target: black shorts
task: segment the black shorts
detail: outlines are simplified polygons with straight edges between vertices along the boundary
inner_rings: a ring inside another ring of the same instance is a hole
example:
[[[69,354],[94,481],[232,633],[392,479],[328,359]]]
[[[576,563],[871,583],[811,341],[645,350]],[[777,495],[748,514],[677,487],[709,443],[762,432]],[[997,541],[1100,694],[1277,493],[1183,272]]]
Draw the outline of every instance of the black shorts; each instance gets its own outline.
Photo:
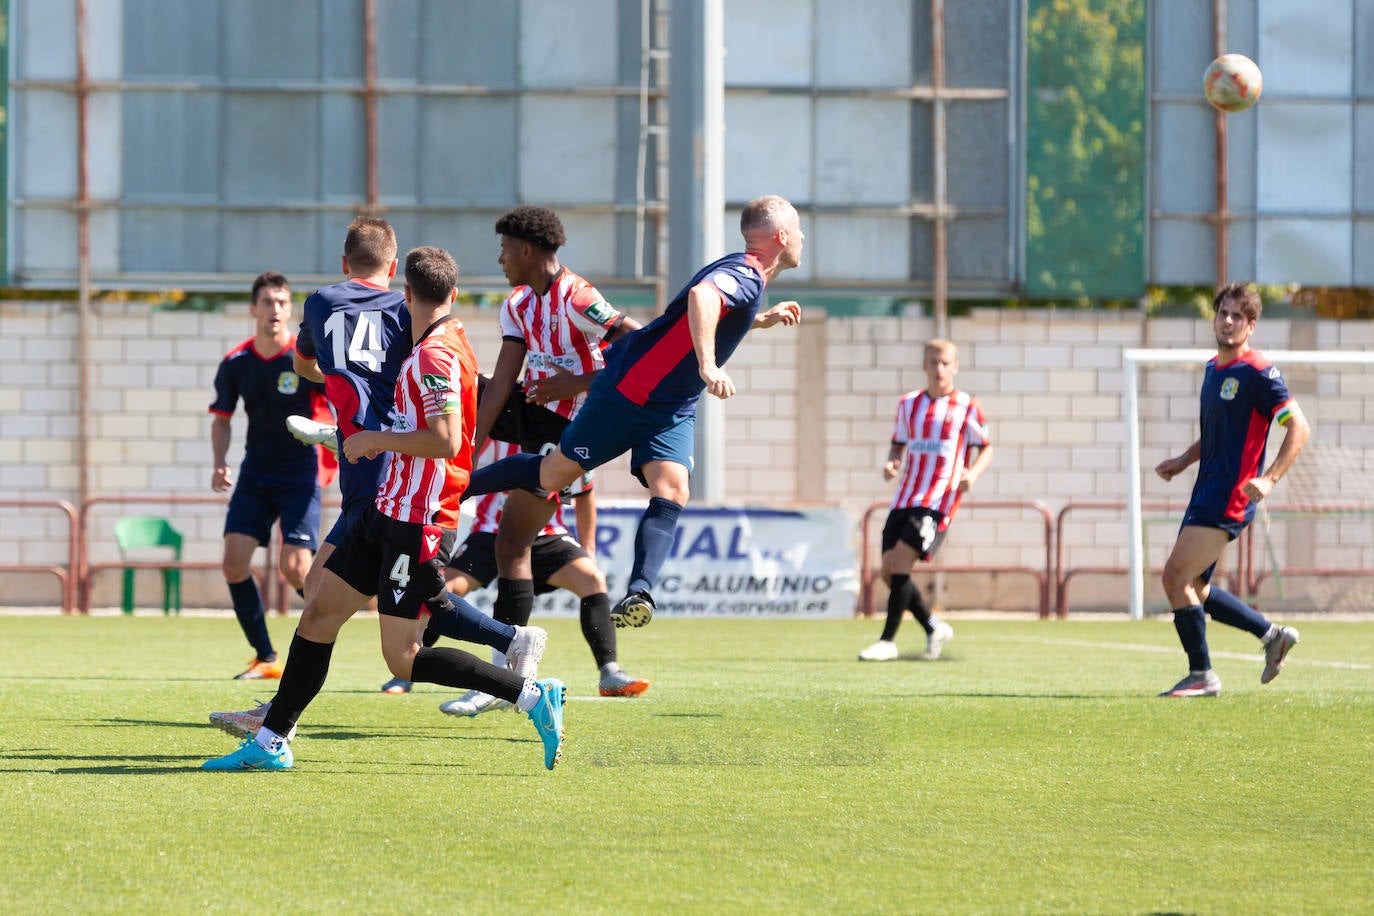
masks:
[[[490,438],[519,445],[522,451],[539,454],[556,448],[570,420],[542,406],[530,403],[526,400],[524,388],[518,382],[513,388],[501,412],[495,420],[489,434]],[[478,397],[480,402],[490,381],[485,376],[478,375]]]
[[[379,613],[413,620],[418,618],[426,602],[440,599],[446,590],[444,566],[456,540],[456,530],[399,521],[385,516],[373,506],[368,506],[327,560],[326,567],[356,591],[369,596],[377,595]]]
[[[536,538],[531,548],[531,562],[536,594],[545,594],[556,590],[556,586],[548,585],[548,579],[566,566],[588,555],[580,543],[569,535],[542,535]],[[495,532],[473,532],[456,549],[448,565],[472,578],[481,586],[485,586],[497,577],[498,571],[494,548]]]
[[[886,553],[891,550],[900,542],[907,544],[915,551],[919,560],[930,561],[943,541],[945,530],[939,526],[944,517],[942,513],[925,507],[893,509],[889,514],[882,533],[882,552]]]

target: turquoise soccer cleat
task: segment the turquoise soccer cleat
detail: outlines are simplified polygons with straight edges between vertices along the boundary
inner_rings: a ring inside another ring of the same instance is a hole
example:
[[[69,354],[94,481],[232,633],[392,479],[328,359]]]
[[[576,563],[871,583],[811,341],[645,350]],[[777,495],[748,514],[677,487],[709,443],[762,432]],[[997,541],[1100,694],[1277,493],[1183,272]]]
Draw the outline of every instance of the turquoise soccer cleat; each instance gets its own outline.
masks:
[[[564,739],[563,716],[563,707],[566,694],[566,686],[559,679],[544,679],[536,682],[542,691],[542,698],[527,714],[538,732],[544,747],[544,762],[547,769],[553,770],[561,758]]]
[[[280,750],[275,753],[262,748],[252,736],[245,738],[237,750],[225,756],[207,761],[202,765],[201,770],[215,771],[283,770],[293,768],[293,758],[289,744],[283,743]]]

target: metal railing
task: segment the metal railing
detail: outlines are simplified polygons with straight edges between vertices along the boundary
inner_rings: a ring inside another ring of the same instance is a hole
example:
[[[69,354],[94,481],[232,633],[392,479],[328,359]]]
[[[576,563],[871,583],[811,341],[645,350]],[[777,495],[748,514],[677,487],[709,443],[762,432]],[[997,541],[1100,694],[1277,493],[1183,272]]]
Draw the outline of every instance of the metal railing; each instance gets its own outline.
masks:
[[[65,514],[68,520],[68,563],[66,567],[44,564],[10,564],[0,565],[0,573],[26,573],[35,572],[51,574],[58,578],[61,589],[61,605],[63,613],[73,613],[77,602],[77,584],[79,580],[80,555],[78,546],[80,523],[77,510],[71,503],[63,500],[0,500],[0,508],[35,509],[56,509]]]
[[[966,514],[981,509],[1015,509],[1034,512],[1041,517],[1045,562],[1043,568],[1025,565],[1005,564],[981,564],[947,565],[936,561],[918,566],[922,572],[959,574],[982,573],[1001,573],[1027,575],[1035,579],[1038,587],[1038,616],[1043,619],[1051,614],[1050,589],[1054,566],[1053,541],[1053,518],[1047,506],[1038,500],[982,500],[968,499],[961,504],[961,518],[966,518]],[[889,508],[887,502],[876,502],[866,510],[860,522],[861,546],[858,613],[864,616],[872,616],[876,611],[875,584],[881,575],[880,560],[877,566],[871,565],[874,555],[871,522],[874,515]]]

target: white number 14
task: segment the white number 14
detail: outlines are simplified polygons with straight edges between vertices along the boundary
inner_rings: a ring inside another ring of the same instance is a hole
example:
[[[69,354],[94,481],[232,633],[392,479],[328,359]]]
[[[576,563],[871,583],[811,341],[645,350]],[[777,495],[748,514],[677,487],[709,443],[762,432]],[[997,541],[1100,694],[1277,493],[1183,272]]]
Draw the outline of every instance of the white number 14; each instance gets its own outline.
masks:
[[[343,312],[336,312],[327,319],[324,326],[326,334],[331,340],[335,368],[342,368],[349,362],[364,366],[373,371],[380,370],[383,360],[381,312],[376,310],[359,313],[351,338],[346,343],[347,331],[347,315]]]

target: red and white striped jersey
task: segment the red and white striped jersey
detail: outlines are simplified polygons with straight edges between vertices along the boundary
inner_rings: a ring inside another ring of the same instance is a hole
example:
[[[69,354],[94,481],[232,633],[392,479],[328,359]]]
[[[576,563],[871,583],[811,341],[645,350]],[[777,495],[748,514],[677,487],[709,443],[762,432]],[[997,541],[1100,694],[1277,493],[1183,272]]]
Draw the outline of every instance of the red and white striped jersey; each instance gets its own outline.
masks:
[[[621,315],[590,283],[563,267],[544,296],[540,296],[529,286],[518,286],[503,303],[500,319],[502,338],[523,343],[527,349],[525,379],[526,384],[554,375],[556,366],[577,375],[597,371],[604,367],[600,343],[621,320]],[[584,392],[573,399],[549,403],[545,406],[562,416],[571,418],[586,397]]]
[[[958,485],[969,460],[968,448],[991,445],[985,416],[980,405],[969,394],[956,390],[945,396],[933,398],[924,390],[912,391],[902,397],[898,406],[892,439],[893,444],[906,446],[906,458],[891,509],[923,507],[933,509],[943,514],[942,527],[947,526],[957,508],[961,496]]]
[[[467,486],[472,466],[472,442],[475,426],[477,391],[477,361],[460,320],[449,315],[430,327],[401,367],[395,388],[395,412],[390,431],[401,432],[429,429],[428,418],[456,414],[462,422],[461,451],[452,459],[426,459],[391,451],[375,504],[380,513],[401,521],[457,529],[460,498]]]
[[[505,491],[483,495],[475,499],[474,519],[470,533],[494,533],[497,529],[506,497]],[[498,440],[488,439],[476,462],[475,467],[482,467],[520,452],[519,445]],[[564,506],[561,501],[550,520],[539,533],[540,536],[569,534],[563,514]],[[589,471],[569,488],[574,496],[592,489],[592,475]]]

